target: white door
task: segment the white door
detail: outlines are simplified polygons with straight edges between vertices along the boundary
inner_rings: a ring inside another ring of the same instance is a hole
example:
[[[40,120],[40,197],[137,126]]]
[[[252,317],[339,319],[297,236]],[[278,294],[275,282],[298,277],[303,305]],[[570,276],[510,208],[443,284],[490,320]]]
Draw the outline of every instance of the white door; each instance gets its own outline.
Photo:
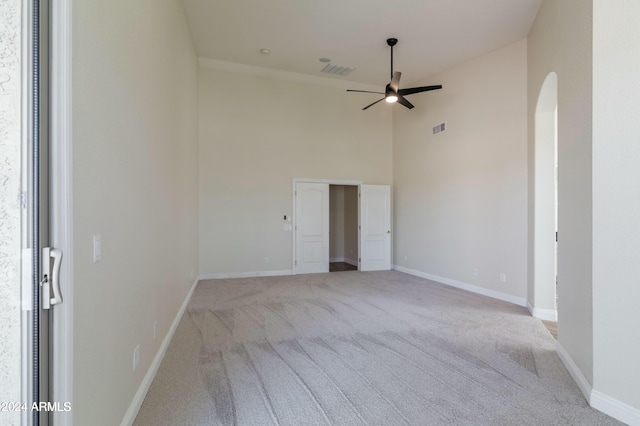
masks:
[[[296,241],[295,271],[300,274],[329,272],[329,184],[323,183],[307,183],[297,182],[295,191],[296,219],[295,235]]]
[[[391,269],[391,243],[390,194],[390,185],[360,185],[360,192],[360,271],[366,271],[387,270]]]

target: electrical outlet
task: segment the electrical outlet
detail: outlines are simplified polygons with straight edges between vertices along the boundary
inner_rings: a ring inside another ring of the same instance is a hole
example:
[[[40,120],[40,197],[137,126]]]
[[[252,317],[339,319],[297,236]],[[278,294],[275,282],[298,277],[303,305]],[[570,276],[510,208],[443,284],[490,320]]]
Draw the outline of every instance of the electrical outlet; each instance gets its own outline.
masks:
[[[140,360],[140,344],[139,344],[134,348],[133,355],[133,371],[135,371],[139,364]]]
[[[406,255],[404,255],[404,261],[406,262],[408,260],[408,256]]]
[[[472,271],[473,276],[478,276],[478,271],[475,267]]]
[[[269,264],[269,257],[265,257],[264,260],[265,264]]]
[[[157,336],[157,321],[158,320],[154,321],[153,326],[153,339],[155,340]]]
[[[504,283],[506,283],[507,279],[506,278],[506,274],[504,273],[500,273],[500,281]]]

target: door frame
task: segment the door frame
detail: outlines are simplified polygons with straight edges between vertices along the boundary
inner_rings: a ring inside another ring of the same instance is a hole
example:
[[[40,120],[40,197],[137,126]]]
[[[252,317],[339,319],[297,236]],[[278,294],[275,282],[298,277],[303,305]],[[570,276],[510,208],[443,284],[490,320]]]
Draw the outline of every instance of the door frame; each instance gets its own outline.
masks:
[[[360,191],[360,186],[364,182],[357,180],[322,179],[298,178],[292,178],[291,199],[291,213],[292,224],[291,235],[291,275],[297,275],[296,260],[296,210],[296,189],[297,183],[320,183],[332,185],[358,186],[358,194]],[[360,205],[358,202],[358,226],[360,226]],[[360,258],[360,236],[358,236],[358,258]],[[360,265],[358,261],[358,270],[360,269]]]
[[[73,220],[72,173],[72,12],[72,0],[58,0],[50,5],[50,96],[56,106],[50,110],[50,245],[62,250],[63,256],[60,272],[60,284],[63,301],[53,309],[54,320],[51,335],[53,348],[51,370],[52,377],[50,398],[54,401],[71,403],[72,410],[68,412],[58,411],[51,413],[54,425],[72,425],[73,419],[73,260]]]
[[[558,159],[557,155],[558,143],[558,75],[552,71],[546,76],[539,90],[534,117],[534,151],[532,167],[533,173],[533,190],[530,196],[532,208],[529,221],[529,244],[530,254],[528,260],[529,268],[527,302],[528,309],[533,316],[540,319],[558,322],[557,288],[558,266],[558,179]]]

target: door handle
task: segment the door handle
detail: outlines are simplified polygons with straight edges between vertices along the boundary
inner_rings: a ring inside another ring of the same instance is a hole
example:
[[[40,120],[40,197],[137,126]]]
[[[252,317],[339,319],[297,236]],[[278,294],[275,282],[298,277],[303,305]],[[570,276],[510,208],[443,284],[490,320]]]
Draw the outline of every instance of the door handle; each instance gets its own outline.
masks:
[[[53,305],[60,304],[62,300],[60,288],[60,281],[59,276],[62,257],[62,251],[59,249],[53,249],[49,247],[45,247],[43,250],[43,276],[41,281],[42,291],[42,305],[43,309],[49,309]],[[53,265],[50,263],[53,258]],[[53,292],[53,297],[51,297],[51,292]]]
[[[54,258],[53,269],[51,276],[51,285],[53,292],[53,298],[51,298],[50,303],[52,305],[58,304],[62,302],[60,287],[60,269],[62,258],[62,251],[59,249],[53,249],[50,253],[51,257]]]

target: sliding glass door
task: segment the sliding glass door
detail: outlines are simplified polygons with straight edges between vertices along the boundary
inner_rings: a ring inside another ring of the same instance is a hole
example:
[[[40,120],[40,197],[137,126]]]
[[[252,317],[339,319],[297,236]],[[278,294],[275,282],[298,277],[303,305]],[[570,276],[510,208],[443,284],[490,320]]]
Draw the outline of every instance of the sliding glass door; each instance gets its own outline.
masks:
[[[48,1],[3,0],[0,4],[2,20],[0,55],[0,148],[0,405],[0,425],[49,425],[49,415],[59,407],[51,404],[49,392],[51,349],[49,339],[52,307],[61,302],[58,275],[62,252],[49,248],[49,112]]]
[[[27,393],[26,399],[30,407],[27,423],[35,426],[48,424],[48,415],[46,410],[40,410],[40,402],[48,402],[49,379],[49,310],[44,309],[46,293],[50,292],[50,271],[45,271],[44,249],[48,244],[49,217],[48,210],[48,72],[48,43],[47,33],[48,26],[47,1],[32,0],[27,14],[30,38],[26,50],[28,63],[27,84],[28,88],[27,129],[28,138],[26,142],[27,176],[24,183],[27,190],[27,231],[27,239],[23,242],[30,257],[30,283],[25,283],[31,291],[26,319],[26,335],[25,360],[27,376],[25,382]]]

